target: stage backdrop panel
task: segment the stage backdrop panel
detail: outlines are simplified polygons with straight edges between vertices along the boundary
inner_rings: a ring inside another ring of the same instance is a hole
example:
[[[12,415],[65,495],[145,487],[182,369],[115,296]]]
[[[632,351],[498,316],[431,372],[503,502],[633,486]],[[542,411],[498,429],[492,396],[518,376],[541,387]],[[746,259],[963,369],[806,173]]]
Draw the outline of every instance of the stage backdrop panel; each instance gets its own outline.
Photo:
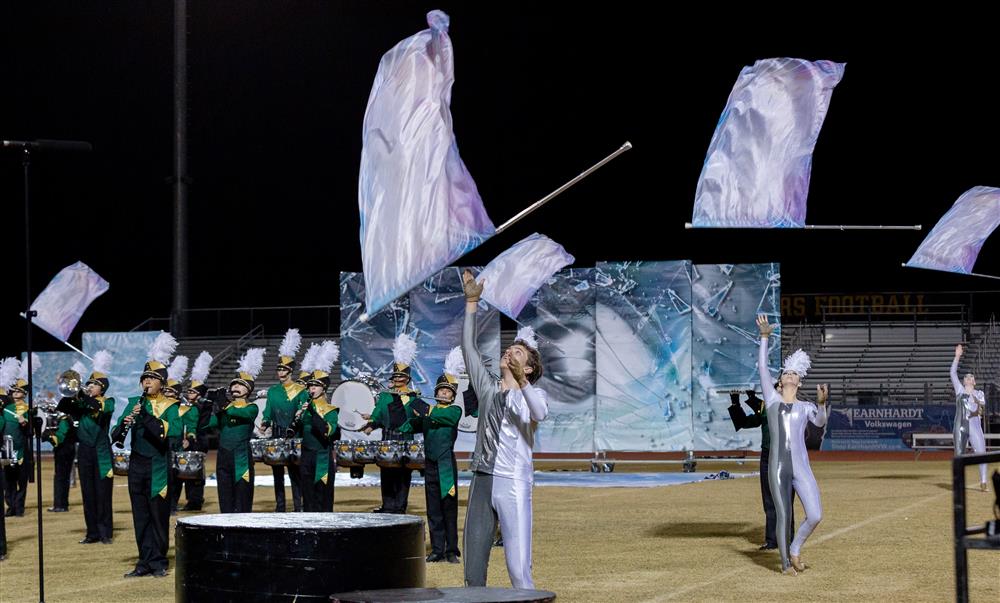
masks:
[[[595,431],[595,449],[602,450],[674,451],[692,449],[691,415],[691,263],[687,261],[598,263],[593,280],[596,288],[596,387],[597,405]]]
[[[595,319],[596,289],[592,283],[596,271],[592,268],[561,270],[537,291],[518,317],[520,323],[535,329],[544,366],[543,377],[535,384],[548,394],[549,416],[538,425],[535,438],[535,450],[543,452],[591,452],[593,448],[596,402],[596,364],[595,349],[596,323]]]
[[[757,367],[758,333],[755,322],[757,314],[766,314],[773,324],[780,321],[780,266],[776,263],[758,264],[700,264],[692,266],[692,423],[695,450],[709,450],[760,449],[761,430],[757,428],[735,431],[728,410],[730,404],[729,391],[735,389],[741,391],[741,400],[745,398],[743,390],[752,389],[761,392]],[[776,375],[780,365],[780,328],[775,333],[768,359],[772,374]]]
[[[413,386],[426,396],[433,396],[433,388],[438,376],[443,372],[445,356],[452,347],[460,345],[465,303],[460,274],[465,268],[451,267],[441,271],[364,323],[358,319],[365,309],[363,277],[361,273],[341,273],[341,342],[343,379],[348,379],[362,372],[372,373],[385,383],[392,369],[392,344],[397,334],[404,332],[413,336],[418,346],[417,358],[411,370]],[[482,303],[478,315],[478,342],[487,367],[498,373],[500,349],[500,321],[498,312]],[[474,448],[475,433],[460,433],[456,445],[456,450],[468,451]],[[482,267],[469,267],[477,275]]]
[[[148,349],[161,331],[152,331],[148,332],[87,332],[83,334],[83,351],[92,357],[102,349],[108,350],[114,357],[109,377],[110,385],[106,396],[115,398],[115,411],[111,425],[115,426],[121,413],[126,410],[126,398],[140,395],[142,390],[139,380],[146,362]],[[92,370],[91,364],[84,359],[84,363]],[[126,447],[130,446],[130,438],[126,438]]]

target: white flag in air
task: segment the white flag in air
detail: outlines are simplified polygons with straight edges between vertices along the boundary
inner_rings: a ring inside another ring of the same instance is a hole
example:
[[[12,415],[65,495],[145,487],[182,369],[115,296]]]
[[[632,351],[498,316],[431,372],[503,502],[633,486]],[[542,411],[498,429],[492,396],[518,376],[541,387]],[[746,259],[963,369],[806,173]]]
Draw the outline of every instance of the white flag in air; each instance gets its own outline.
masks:
[[[495,229],[485,210],[473,178],[460,157],[452,125],[450,105],[454,74],[453,51],[448,33],[449,17],[439,10],[427,14],[429,28],[401,41],[381,58],[369,98],[363,125],[363,144],[358,189],[361,230],[361,245],[367,314],[372,315],[492,236]]]
[[[477,278],[480,282],[485,281],[482,298],[507,316],[516,319],[535,292],[557,272],[566,266],[571,264],[576,260],[562,246],[544,235],[535,233],[519,242],[501,254],[487,265]]]
[[[78,262],[61,270],[34,301],[30,309],[37,313],[33,320],[36,325],[60,340],[65,342],[70,336],[82,315],[91,302],[109,289],[109,283],[83,262]]]

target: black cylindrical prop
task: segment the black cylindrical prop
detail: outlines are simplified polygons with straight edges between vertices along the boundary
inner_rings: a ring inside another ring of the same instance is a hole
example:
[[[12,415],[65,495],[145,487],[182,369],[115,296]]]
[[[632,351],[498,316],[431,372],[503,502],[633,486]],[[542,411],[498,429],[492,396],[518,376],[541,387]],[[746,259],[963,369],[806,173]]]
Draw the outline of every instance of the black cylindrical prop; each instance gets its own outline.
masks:
[[[189,602],[328,601],[331,593],[371,589],[424,587],[425,577],[424,521],[416,516],[351,513],[254,513],[202,515],[178,520],[176,532],[176,602]]]
[[[549,603],[555,601],[556,597],[554,593],[545,591],[501,588],[471,587],[461,588],[449,587],[447,588],[430,588],[392,589],[335,594],[331,596],[331,603],[397,603],[401,602],[412,603]]]

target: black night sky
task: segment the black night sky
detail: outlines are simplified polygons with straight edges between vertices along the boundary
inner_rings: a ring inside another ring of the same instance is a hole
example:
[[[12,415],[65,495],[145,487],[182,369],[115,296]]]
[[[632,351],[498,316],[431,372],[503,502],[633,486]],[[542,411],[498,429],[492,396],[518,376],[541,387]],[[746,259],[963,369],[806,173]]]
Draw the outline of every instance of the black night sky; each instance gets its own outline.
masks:
[[[938,13],[877,15],[827,10],[818,30],[809,24],[820,16],[763,4],[680,9],[651,3],[377,2],[191,1],[189,10],[190,278],[191,307],[337,304],[339,271],[360,269],[357,190],[362,118],[379,58],[398,41],[426,27],[425,12],[436,7],[449,13],[457,67],[452,109],[459,148],[497,225],[629,140],[635,148],[464,260],[481,265],[536,230],[562,243],[582,267],[604,260],[780,261],[784,292],[994,289],[989,280],[901,268],[930,228],[963,191],[977,185],[1000,186],[999,120],[1000,78],[994,20],[979,14],[947,20]],[[33,297],[60,268],[81,259],[111,282],[111,290],[92,305],[72,338],[87,330],[127,330],[147,317],[170,312],[172,257],[172,5],[158,2],[4,2],[0,10],[0,139],[79,139],[93,142],[94,154],[39,156],[35,165],[31,214]],[[704,154],[731,87],[743,66],[775,55],[847,62],[845,77],[837,88],[814,157],[808,220],[811,224],[924,224],[925,232],[685,231]],[[24,265],[23,194],[19,156],[0,153],[0,192],[4,240],[0,355],[23,350]],[[997,273],[1000,242],[985,245],[976,272]],[[60,349],[58,342],[36,330],[38,349]]]

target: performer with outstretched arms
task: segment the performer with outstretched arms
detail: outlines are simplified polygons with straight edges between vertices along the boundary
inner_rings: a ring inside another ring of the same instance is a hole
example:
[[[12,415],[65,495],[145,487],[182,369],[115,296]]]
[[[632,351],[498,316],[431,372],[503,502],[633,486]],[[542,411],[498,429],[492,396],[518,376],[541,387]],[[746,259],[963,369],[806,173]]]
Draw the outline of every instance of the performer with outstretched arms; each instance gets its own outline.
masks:
[[[825,425],[828,417],[826,405],[828,385],[817,385],[817,398],[819,405],[797,399],[800,384],[811,365],[808,355],[800,349],[785,359],[780,378],[780,393],[774,388],[767,362],[769,337],[774,329],[763,315],[758,315],[757,322],[761,338],[758,359],[758,366],[768,422],[770,440],[769,481],[776,512],[776,538],[781,557],[781,572],[792,575],[807,568],[800,558],[801,547],[822,519],[822,509],[819,490],[810,465],[805,440],[806,425],[808,421],[820,427]],[[806,517],[792,540],[791,535],[793,530],[792,513],[793,492],[798,495],[803,505]]]
[[[970,443],[974,452],[981,454],[986,452],[985,439],[982,424],[982,418],[985,414],[986,406],[984,391],[975,389],[976,381],[975,376],[971,373],[965,374],[960,382],[958,375],[958,364],[964,350],[962,345],[958,345],[955,350],[955,354],[950,370],[950,376],[956,395],[956,415],[954,425],[954,442],[956,455],[964,454]],[[988,491],[986,464],[979,464],[980,478],[980,487],[982,491]]]
[[[500,523],[508,572],[514,588],[533,589],[531,552],[533,471],[532,452],[537,423],[545,419],[548,413],[547,395],[533,385],[542,375],[541,358],[529,327],[518,332],[519,336],[500,358],[501,380],[498,384],[486,369],[478,350],[476,314],[483,287],[467,269],[463,275],[466,304],[463,332],[462,348],[469,379],[479,399],[479,417],[475,447],[470,468],[473,473],[464,533],[465,565],[465,582],[467,586],[485,586],[490,553],[498,518]]]

